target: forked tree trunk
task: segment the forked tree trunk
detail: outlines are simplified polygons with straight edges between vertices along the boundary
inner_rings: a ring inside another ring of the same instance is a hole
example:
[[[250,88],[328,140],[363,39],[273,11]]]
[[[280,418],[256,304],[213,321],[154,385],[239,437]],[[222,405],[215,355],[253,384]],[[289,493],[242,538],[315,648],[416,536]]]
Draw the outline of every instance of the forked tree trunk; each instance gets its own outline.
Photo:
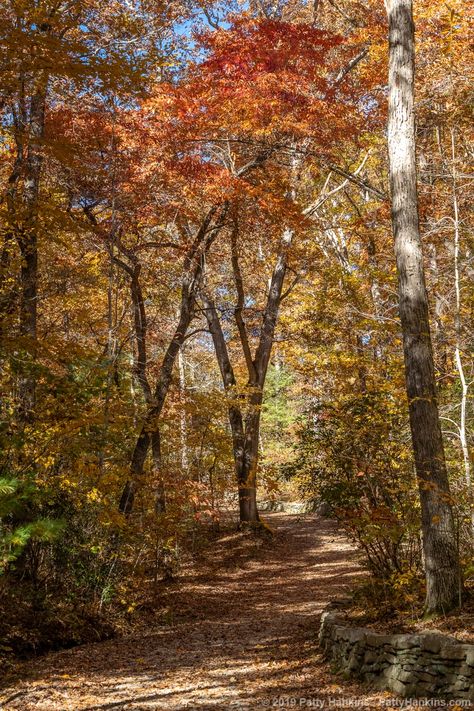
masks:
[[[159,424],[161,415],[171,382],[174,365],[181,348],[187,336],[188,328],[195,315],[194,308],[204,272],[206,257],[214,241],[224,226],[229,207],[227,200],[222,205],[216,205],[209,209],[200,226],[186,254],[181,285],[181,303],[179,313],[179,321],[173,337],[166,351],[159,373],[157,382],[151,398],[152,404],[150,404],[144,418],[135,446],[130,467],[130,477],[123,489],[119,504],[119,510],[127,516],[132,512],[136,493],[143,479],[145,460],[154,435],[155,442],[159,442]],[[237,170],[234,177],[242,178],[263,165],[271,153],[268,149],[263,149],[248,163]],[[157,469],[160,453],[159,448],[155,449],[154,469]],[[160,508],[160,496],[158,495],[157,508]]]
[[[123,489],[119,504],[119,511],[127,516],[132,512],[136,493],[143,479],[145,461],[153,438],[159,443],[159,427],[161,415],[171,382],[175,362],[186,338],[188,329],[195,315],[194,308],[204,271],[207,254],[218,235],[225,226],[225,221],[230,206],[226,201],[221,205],[216,205],[209,209],[200,226],[186,254],[181,285],[181,303],[179,313],[179,321],[173,337],[166,350],[153,393],[150,397],[151,401],[144,418],[135,446],[130,467],[130,477]],[[235,173],[235,178],[242,178],[263,164],[272,152],[264,149]],[[158,464],[161,458],[159,446],[155,448],[154,471],[163,469]],[[157,510],[164,505],[165,500],[159,493],[156,502]],[[142,365],[144,355],[146,359],[145,347],[143,342]],[[163,491],[164,483],[161,477],[161,487]],[[143,364],[141,370],[146,376]],[[144,314],[138,318],[143,318]]]
[[[119,511],[127,516],[132,512],[136,493],[143,478],[145,463],[150,445],[155,437],[155,442],[159,442],[159,422],[171,382],[176,357],[184,341],[193,316],[192,309],[194,301],[194,295],[185,293],[182,302],[182,311],[177,328],[165,354],[153,396],[153,403],[149,408],[146,414],[133,451],[130,469],[130,477],[123,489],[119,505]],[[160,447],[155,445],[153,460],[154,471],[161,470],[161,464],[157,464],[160,457]],[[158,496],[157,507],[161,506],[161,496]]]
[[[240,524],[258,524],[259,520],[256,495],[260,424],[260,411],[262,399],[262,389],[254,385],[254,393],[245,401],[250,410],[244,421],[240,399],[235,392],[237,384],[229,356],[227,346],[215,304],[210,298],[203,294],[203,301],[211,335],[212,335],[216,356],[221,372],[224,388],[227,392],[229,421],[232,435],[232,444],[234,463],[238,494]]]
[[[148,406],[133,452],[130,468],[130,476],[123,489],[119,504],[119,511],[127,516],[132,512],[136,493],[143,479],[145,463],[150,446],[154,443],[153,460],[153,469],[159,480],[155,501],[157,510],[164,510],[165,502],[161,462],[159,425],[162,412],[171,383],[175,362],[186,337],[191,322],[194,317],[194,305],[203,272],[206,254],[223,225],[223,222],[211,224],[219,208],[211,208],[205,217],[186,255],[181,286],[181,300],[178,323],[174,334],[167,348],[160,368],[156,384],[152,395],[147,381],[145,369],[146,363],[146,352],[144,339],[141,346],[142,352],[138,357],[137,365],[141,374],[141,381],[145,386],[145,394]],[[220,209],[219,219],[224,220],[228,208],[226,204]],[[138,330],[144,338],[143,323],[143,313],[142,325]]]
[[[389,100],[388,141],[393,228],[399,285],[399,307],[403,338],[406,380],[413,448],[420,495],[426,584],[426,598],[425,609],[428,614],[446,611],[456,605],[460,592],[460,571],[450,493],[439,417],[428,308],[418,216],[415,144],[414,99],[414,31],[411,0],[387,0],[389,24]]]
[[[203,292],[202,300],[225,390],[227,394],[229,419],[232,435],[234,463],[238,489],[240,524],[259,524],[259,518],[256,495],[257,491],[257,472],[259,453],[261,408],[263,399],[263,392],[275,334],[275,330],[281,301],[284,297],[283,288],[287,268],[289,252],[293,237],[293,231],[287,228],[282,235],[279,250],[270,283],[258,344],[253,358],[247,330],[242,314],[245,298],[243,281],[240,269],[237,247],[237,228],[231,236],[232,252],[232,264],[237,295],[237,302],[234,312],[235,319],[248,372],[247,395],[239,397],[236,392],[236,379],[230,359],[224,334],[216,307],[212,299]],[[248,408],[248,412],[244,419],[242,404]]]

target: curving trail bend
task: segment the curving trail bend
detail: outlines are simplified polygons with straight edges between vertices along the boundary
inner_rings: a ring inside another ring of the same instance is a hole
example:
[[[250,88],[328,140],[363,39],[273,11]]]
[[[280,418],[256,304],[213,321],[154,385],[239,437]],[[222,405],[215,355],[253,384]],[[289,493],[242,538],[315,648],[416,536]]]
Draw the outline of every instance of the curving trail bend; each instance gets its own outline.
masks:
[[[25,665],[25,680],[5,690],[0,697],[1,711],[73,711],[177,709],[215,710],[220,709],[308,708],[356,708],[367,711],[382,707],[387,700],[384,694],[368,691],[359,685],[341,680],[322,659],[317,646],[319,615],[328,601],[347,592],[360,572],[352,547],[332,522],[313,515],[295,516],[268,513],[265,518],[276,534],[270,541],[255,540],[253,536],[237,533],[221,537],[200,565],[186,571],[166,592],[168,607],[175,612],[168,625],[152,628],[130,636],[53,653]]]

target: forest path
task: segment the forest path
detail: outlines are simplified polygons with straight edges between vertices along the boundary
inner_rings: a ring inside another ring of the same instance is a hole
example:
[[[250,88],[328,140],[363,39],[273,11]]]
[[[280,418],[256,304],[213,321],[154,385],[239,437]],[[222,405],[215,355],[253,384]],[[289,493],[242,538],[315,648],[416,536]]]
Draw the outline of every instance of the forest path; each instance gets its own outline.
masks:
[[[84,711],[134,709],[192,710],[290,708],[294,697],[297,708],[334,708],[355,705],[364,711],[382,706],[382,694],[368,692],[356,684],[343,682],[331,673],[329,665],[323,662],[317,646],[318,623],[321,610],[331,599],[347,592],[360,573],[351,545],[337,530],[334,522],[313,515],[295,516],[269,514],[264,517],[276,534],[269,540],[238,533],[221,536],[199,565],[186,572],[166,591],[167,602],[173,613],[169,625],[152,628],[143,633],[50,654],[24,666],[30,676],[4,692],[2,710],[41,711]]]

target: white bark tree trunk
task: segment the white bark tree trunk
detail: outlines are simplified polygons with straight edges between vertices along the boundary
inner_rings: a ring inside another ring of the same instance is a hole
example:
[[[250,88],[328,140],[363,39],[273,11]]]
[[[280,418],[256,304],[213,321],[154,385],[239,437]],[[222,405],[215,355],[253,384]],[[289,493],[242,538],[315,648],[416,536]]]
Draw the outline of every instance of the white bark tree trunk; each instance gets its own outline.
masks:
[[[453,210],[454,240],[454,266],[455,288],[455,362],[461,384],[461,391],[459,435],[463,458],[464,473],[466,485],[468,492],[468,500],[470,509],[471,529],[474,536],[474,512],[472,498],[472,485],[471,466],[466,423],[468,395],[469,386],[465,375],[461,352],[462,348],[461,293],[460,248],[459,209],[457,195],[457,182],[455,160],[455,139],[454,132],[452,129],[451,134],[452,170]]]

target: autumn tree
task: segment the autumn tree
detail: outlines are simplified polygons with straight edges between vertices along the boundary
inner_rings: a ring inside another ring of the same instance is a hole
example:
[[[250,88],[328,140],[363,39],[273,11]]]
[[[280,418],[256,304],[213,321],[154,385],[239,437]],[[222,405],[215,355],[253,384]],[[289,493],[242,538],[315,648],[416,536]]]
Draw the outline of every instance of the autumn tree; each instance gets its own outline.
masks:
[[[389,74],[389,103],[388,136],[393,229],[399,279],[400,313],[404,344],[405,368],[413,445],[421,500],[424,555],[427,587],[426,613],[434,613],[452,608],[460,599],[460,571],[451,501],[439,415],[429,321],[428,304],[418,219],[418,204],[416,178],[414,98],[414,31],[411,2],[403,0],[396,0],[388,4],[390,53]]]
[[[241,521],[255,523],[258,519],[256,500],[256,481],[259,447],[260,416],[265,380],[270,358],[293,238],[300,228],[294,225],[305,221],[305,213],[298,204],[300,179],[305,169],[305,160],[317,149],[327,159],[344,130],[346,139],[357,123],[357,111],[345,95],[338,72],[330,62],[340,63],[344,56],[338,58],[337,51],[342,39],[301,24],[292,25],[274,20],[262,20],[248,23],[237,22],[231,31],[220,31],[204,38],[204,45],[211,54],[197,67],[198,85],[193,85],[194,104],[198,99],[206,105],[205,120],[197,140],[207,152],[220,158],[232,176],[234,156],[244,150],[262,165],[252,173],[253,191],[260,198],[262,211],[274,208],[273,222],[288,223],[282,230],[276,225],[278,247],[259,326],[253,326],[250,333],[245,322],[248,298],[240,265],[239,244],[245,239],[235,217],[230,242],[230,265],[236,298],[234,317],[247,372],[246,395],[233,395],[239,391],[218,309],[212,294],[203,288],[202,299],[225,389],[229,398],[229,419],[232,433],[236,474],[238,483]],[[329,128],[319,120],[317,135],[312,135],[308,146],[309,118],[338,112],[338,121]],[[210,84],[220,87],[218,93],[209,98],[200,88]],[[309,93],[301,93],[300,81],[302,74],[313,90]],[[274,108],[274,115],[265,114],[265,106],[269,102]],[[286,162],[284,171],[279,170],[278,159]],[[194,130],[199,129],[199,118],[194,116]],[[251,342],[259,332],[253,354]]]
[[[59,2],[11,3],[2,8],[3,58],[3,89],[2,106],[9,165],[4,194],[4,223],[2,261],[4,271],[12,261],[16,244],[21,259],[18,302],[19,333],[24,349],[22,358],[18,360],[19,376],[18,408],[22,419],[29,421],[33,416],[35,397],[35,369],[39,292],[39,245],[48,221],[48,214],[42,203],[41,185],[46,161],[55,154],[57,146],[52,135],[47,133],[47,121],[52,110],[56,111],[80,94],[83,102],[96,100],[99,94],[119,93],[123,97],[143,90],[141,76],[157,64],[158,57],[154,46],[157,31],[164,16],[158,8],[154,13],[135,10],[117,1],[105,13],[97,3],[80,2],[71,7]],[[12,312],[16,298],[15,287],[10,284],[4,289],[2,320]],[[133,48],[122,52],[125,46]],[[140,42],[134,40],[142,34]]]

